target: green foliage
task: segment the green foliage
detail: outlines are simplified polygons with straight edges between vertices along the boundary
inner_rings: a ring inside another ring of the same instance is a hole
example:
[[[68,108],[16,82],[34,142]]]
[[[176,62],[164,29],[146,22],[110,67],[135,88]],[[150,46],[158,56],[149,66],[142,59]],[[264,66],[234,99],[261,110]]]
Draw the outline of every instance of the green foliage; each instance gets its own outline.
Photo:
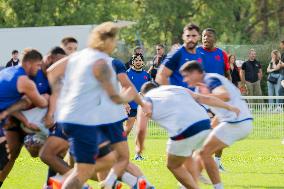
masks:
[[[133,1],[129,0],[33,0],[0,0],[0,27],[15,27],[65,25],[90,24],[96,24],[110,20],[127,20],[136,21],[137,25],[122,32],[121,37],[126,43],[133,45],[134,41],[141,38],[145,46],[149,47],[157,43],[163,43],[169,45],[180,40],[180,35],[185,24],[191,22],[198,24],[203,28],[212,27],[218,31],[219,41],[226,43],[233,43],[237,44],[244,43],[261,43],[270,40],[279,40],[284,24],[284,5],[282,0],[218,0],[214,1],[204,0],[180,0],[176,1],[160,0],[137,0]]]

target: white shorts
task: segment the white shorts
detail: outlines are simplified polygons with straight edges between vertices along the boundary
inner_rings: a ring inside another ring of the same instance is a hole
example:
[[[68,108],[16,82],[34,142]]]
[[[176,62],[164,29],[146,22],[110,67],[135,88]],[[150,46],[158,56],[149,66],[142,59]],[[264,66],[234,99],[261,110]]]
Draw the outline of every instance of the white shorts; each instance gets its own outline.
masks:
[[[47,108],[43,108],[43,109],[37,107],[24,111],[22,111],[23,114],[29,122],[34,124],[37,125],[40,130],[40,132],[44,135],[48,135],[49,131],[45,126],[43,119],[47,112]],[[22,126],[22,128],[25,132],[29,133],[33,133],[35,132],[31,130]]]
[[[210,135],[214,135],[215,136],[224,143],[229,146],[233,144],[235,142],[241,140],[245,138],[251,133],[253,128],[252,124],[252,120],[247,120],[237,123],[230,123],[224,122],[220,123],[217,127],[215,127]]]
[[[191,137],[185,139],[179,140],[173,140],[169,139],[167,143],[167,153],[170,154],[177,156],[179,156],[188,157],[192,155],[193,151],[198,149],[201,148],[205,140],[211,131],[211,129],[209,129],[207,130],[201,131],[201,132]]]

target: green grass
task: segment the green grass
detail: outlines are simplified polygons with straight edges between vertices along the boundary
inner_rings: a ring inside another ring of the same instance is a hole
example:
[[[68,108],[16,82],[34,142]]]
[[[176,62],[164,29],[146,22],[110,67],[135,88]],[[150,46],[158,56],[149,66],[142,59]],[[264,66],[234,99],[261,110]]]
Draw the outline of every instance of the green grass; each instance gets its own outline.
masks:
[[[231,189],[284,189],[284,145],[281,145],[280,139],[248,139],[237,143],[224,151],[223,159],[223,163],[228,172],[221,175],[226,189]],[[177,188],[177,182],[167,169],[165,163],[166,156],[165,155],[166,139],[147,139],[146,150],[144,154],[146,159],[144,161],[136,162],[142,169],[145,174],[152,183],[154,183],[157,189],[173,189]],[[10,175],[1,189],[40,189],[44,183],[47,167],[37,159],[32,159],[24,149],[17,161],[15,166]],[[212,188],[212,186],[201,185],[201,189],[207,189]],[[130,148],[134,150],[133,140],[130,138]]]

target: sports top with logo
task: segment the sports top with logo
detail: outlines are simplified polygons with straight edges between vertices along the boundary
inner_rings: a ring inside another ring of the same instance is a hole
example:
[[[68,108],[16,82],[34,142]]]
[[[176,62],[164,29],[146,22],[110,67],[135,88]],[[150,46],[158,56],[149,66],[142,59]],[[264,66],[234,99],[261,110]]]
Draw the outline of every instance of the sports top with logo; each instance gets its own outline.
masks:
[[[225,71],[231,70],[230,69],[230,67],[227,53],[221,49],[220,48],[216,48],[212,51],[207,50],[202,47],[198,47],[197,50],[197,52],[201,55],[203,62],[202,61],[203,68],[206,73],[217,73],[221,75],[225,75]]]
[[[184,81],[183,83],[183,79],[180,73],[179,72],[180,67],[185,63],[188,61],[196,60],[197,62],[202,63],[203,61],[201,56],[200,53],[197,52],[196,54],[189,53],[184,46],[183,46],[178,49],[178,50],[171,54],[167,55],[167,56],[163,62],[164,65],[173,72],[169,79],[169,82],[170,84],[179,86],[188,87],[188,86]]]

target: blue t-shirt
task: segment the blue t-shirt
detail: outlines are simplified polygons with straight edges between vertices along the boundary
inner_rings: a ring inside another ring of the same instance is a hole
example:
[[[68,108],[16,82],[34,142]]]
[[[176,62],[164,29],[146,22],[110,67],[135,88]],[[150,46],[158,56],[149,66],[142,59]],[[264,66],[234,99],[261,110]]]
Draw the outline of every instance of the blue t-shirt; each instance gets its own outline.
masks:
[[[140,92],[142,85],[151,79],[149,74],[145,71],[144,70],[140,71],[137,71],[131,68],[129,68],[126,72],[129,78],[135,87],[138,92]],[[138,105],[133,101],[132,100],[129,104],[132,110],[133,109],[137,109]]]
[[[126,73],[126,69],[125,65],[121,60],[117,59],[113,59],[112,62],[113,69],[114,69],[117,75],[121,73]]]
[[[41,70],[39,70],[36,76],[33,78],[32,79],[35,83],[38,90],[40,94],[51,94],[51,91],[48,80],[43,71]]]
[[[2,70],[1,69],[0,76],[0,111],[2,111],[6,109],[18,101],[22,98],[23,94],[19,93],[18,89],[17,88],[17,82],[19,77],[21,76],[25,76],[26,74],[24,69],[20,66],[15,66],[13,67],[9,67]]]
[[[197,62],[202,63],[203,61],[201,55],[197,52],[196,54],[192,54],[188,52],[184,46],[178,49],[178,50],[171,54],[168,54],[162,64],[164,64],[168,69],[172,70],[173,73],[172,74],[169,78],[169,82],[171,85],[175,85],[184,87],[188,87],[188,84],[184,82],[183,83],[183,78],[180,73],[179,70],[182,65],[188,61],[196,60]]]
[[[203,61],[202,64],[205,72],[208,73],[216,73],[224,76],[226,71],[230,70],[230,67],[227,53],[219,48],[215,48],[213,51],[209,51],[203,48],[204,47],[199,47],[198,46],[197,51],[201,56]]]

